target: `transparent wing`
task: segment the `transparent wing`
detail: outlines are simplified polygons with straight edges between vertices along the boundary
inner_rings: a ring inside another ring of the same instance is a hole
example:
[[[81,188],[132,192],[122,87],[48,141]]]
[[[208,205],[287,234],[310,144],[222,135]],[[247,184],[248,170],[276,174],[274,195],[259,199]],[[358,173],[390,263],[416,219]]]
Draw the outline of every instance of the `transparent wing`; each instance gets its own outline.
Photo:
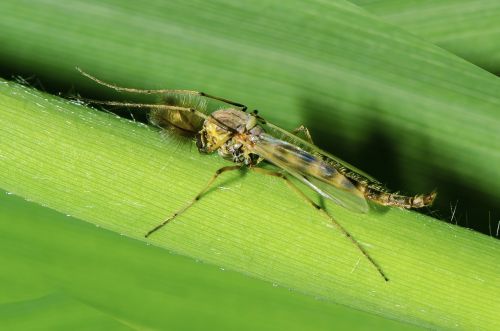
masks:
[[[310,143],[275,125],[261,119],[261,124],[265,131],[272,136],[290,143],[313,155],[320,157],[324,161],[335,168],[347,177],[351,177],[361,182],[364,179],[374,184],[379,184],[382,191],[384,186],[379,181],[348,163],[333,155],[320,149],[320,148]]]
[[[368,212],[368,206],[366,201],[362,192],[357,189],[352,182],[333,167],[318,157],[296,146],[267,134],[261,134],[258,141],[251,147],[256,154],[286,171],[301,181],[319,194],[350,210],[358,212]]]

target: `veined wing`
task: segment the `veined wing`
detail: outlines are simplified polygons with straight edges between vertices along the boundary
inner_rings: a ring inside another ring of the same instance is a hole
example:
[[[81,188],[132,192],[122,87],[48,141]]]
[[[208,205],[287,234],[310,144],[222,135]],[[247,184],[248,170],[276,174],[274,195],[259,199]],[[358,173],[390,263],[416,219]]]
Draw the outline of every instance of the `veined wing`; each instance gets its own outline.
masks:
[[[261,124],[266,132],[274,137],[292,144],[309,153],[322,159],[322,160],[330,165],[347,177],[353,179],[357,182],[368,182],[377,187],[378,190],[383,191],[387,191],[379,181],[348,163],[333,155],[320,149],[320,148],[310,143],[275,125],[264,120]]]
[[[268,134],[264,133],[259,135],[259,139],[252,148],[255,153],[270,162],[283,169],[307,185],[316,192],[325,197],[348,209],[359,212],[367,212],[368,206],[363,194],[350,180],[321,158],[285,141],[275,138]]]

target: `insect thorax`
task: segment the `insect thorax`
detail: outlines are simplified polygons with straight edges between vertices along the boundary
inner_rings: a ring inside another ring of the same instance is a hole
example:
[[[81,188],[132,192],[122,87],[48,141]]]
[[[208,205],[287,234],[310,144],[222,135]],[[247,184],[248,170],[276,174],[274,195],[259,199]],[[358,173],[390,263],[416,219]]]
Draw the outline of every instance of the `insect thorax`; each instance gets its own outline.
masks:
[[[255,117],[242,111],[235,109],[224,109],[213,112],[205,121],[202,129],[197,136],[197,146],[199,151],[203,153],[210,153],[217,150],[220,156],[231,161],[239,164],[254,165],[259,162],[259,156],[250,152],[248,146],[253,138],[257,137],[263,130],[256,122]]]

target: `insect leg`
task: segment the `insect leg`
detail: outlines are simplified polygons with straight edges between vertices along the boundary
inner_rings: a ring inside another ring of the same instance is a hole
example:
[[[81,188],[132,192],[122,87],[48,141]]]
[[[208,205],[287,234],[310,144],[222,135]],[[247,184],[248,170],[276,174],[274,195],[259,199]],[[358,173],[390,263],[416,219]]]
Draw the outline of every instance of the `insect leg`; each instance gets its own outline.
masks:
[[[145,234],[146,239],[152,234],[157,231],[183,213],[192,206],[194,205],[194,203],[201,199],[202,196],[206,193],[213,183],[222,173],[241,169],[240,164],[235,166],[226,166],[218,169],[215,173],[200,192],[185,206],[179,210],[171,216]]]
[[[302,133],[304,134],[306,139],[310,144],[314,145],[314,143],[312,139],[312,137],[308,129],[303,125],[301,125],[295,129],[291,131],[292,134],[297,135],[297,133]]]
[[[160,109],[166,110],[179,111],[188,113],[192,113],[204,119],[208,117],[207,115],[193,108],[182,107],[162,104],[154,104],[132,103],[126,102],[108,101],[104,101],[89,99],[81,98],[79,99],[89,103],[96,104],[114,106],[134,108]]]
[[[200,91],[179,89],[140,89],[134,88],[122,87],[106,82],[95,77],[85,72],[78,67],[75,68],[84,76],[90,79],[99,84],[115,90],[119,92],[126,92],[144,94],[164,94],[168,93],[193,95],[200,96],[216,100],[241,108],[242,111],[244,111],[248,108],[244,105],[224,98],[211,95],[205,93]]]
[[[207,94],[203,92],[198,92],[197,91],[198,95],[206,97],[211,99],[218,100],[231,105],[241,108],[242,111],[246,111],[247,110],[247,106],[243,104],[229,100],[224,98],[211,95]]]
[[[346,229],[335,219],[323,208],[319,205],[314,202],[308,197],[294,184],[290,181],[286,175],[280,172],[273,171],[261,168],[254,167],[249,169],[263,174],[281,178],[285,181],[288,186],[314,208],[319,211],[325,216],[349,239],[377,270],[382,277],[383,277],[385,281],[389,281],[388,277],[387,277],[379,264],[374,260],[360,243],[352,236],[350,232]]]

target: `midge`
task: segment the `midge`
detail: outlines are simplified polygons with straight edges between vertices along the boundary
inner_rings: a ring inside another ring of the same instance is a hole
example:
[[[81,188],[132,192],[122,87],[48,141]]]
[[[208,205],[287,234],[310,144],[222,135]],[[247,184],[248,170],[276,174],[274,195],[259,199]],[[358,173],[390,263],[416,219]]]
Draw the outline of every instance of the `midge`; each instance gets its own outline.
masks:
[[[200,153],[211,153],[217,151],[220,156],[237,164],[233,166],[226,166],[218,169],[205,186],[188,204],[145,234],[147,238],[166,225],[184,212],[203,196],[217,178],[223,173],[241,169],[244,165],[256,172],[280,178],[305,201],[329,219],[357,248],[370,262],[385,280],[389,280],[380,266],[346,228],[345,228],[324,209],[309,198],[289,179],[288,175],[293,176],[323,197],[351,210],[359,212],[368,212],[367,200],[386,206],[394,206],[407,209],[424,207],[430,205],[436,197],[436,193],[408,196],[391,193],[379,182],[315,146],[307,129],[302,126],[290,133],[266,121],[254,111],[247,114],[245,105],[198,91],[161,89],[157,90],[147,90],[121,87],[107,83],[76,68],[85,76],[100,84],[121,92],[149,94],[188,95],[204,97],[224,102],[232,107],[218,110],[208,115],[192,106],[163,104],[152,104],[89,100],[92,103],[117,106],[150,109],[150,121],[164,128],[173,128],[196,135],[196,145]],[[272,171],[255,166],[263,161],[270,162],[284,171]],[[305,140],[297,136],[300,131],[304,134]]]

